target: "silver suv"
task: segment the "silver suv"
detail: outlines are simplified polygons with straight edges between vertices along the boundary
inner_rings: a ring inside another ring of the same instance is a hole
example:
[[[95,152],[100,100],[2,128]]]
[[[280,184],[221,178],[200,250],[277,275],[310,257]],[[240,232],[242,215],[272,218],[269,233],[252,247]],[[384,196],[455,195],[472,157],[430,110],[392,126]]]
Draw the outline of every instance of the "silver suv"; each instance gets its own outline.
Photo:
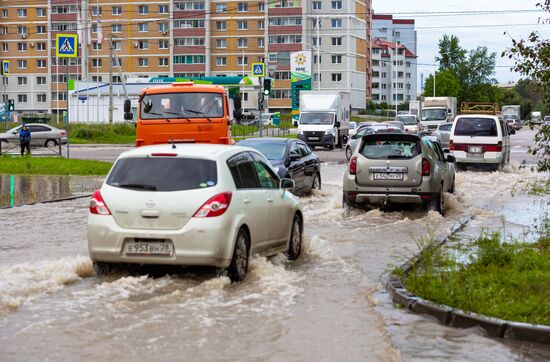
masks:
[[[380,206],[388,204],[416,204],[423,205],[444,214],[445,210],[443,192],[454,192],[455,182],[454,157],[443,150],[435,137],[421,137],[410,134],[389,134],[372,134],[364,136],[353,154],[343,181],[343,202],[345,208],[356,206]]]

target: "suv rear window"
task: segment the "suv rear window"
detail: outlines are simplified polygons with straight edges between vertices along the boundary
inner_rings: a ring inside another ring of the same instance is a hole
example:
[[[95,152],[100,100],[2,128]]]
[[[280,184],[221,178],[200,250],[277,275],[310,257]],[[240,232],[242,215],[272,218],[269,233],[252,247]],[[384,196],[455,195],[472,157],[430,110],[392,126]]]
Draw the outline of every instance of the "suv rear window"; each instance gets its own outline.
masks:
[[[408,159],[416,157],[420,151],[420,144],[416,141],[412,140],[392,139],[384,138],[382,139],[370,139],[364,140],[360,153],[365,157],[371,159]]]
[[[497,137],[497,126],[495,120],[491,118],[461,118],[457,120],[454,132],[454,135],[459,136],[480,136]]]
[[[125,188],[143,191],[181,191],[211,187],[217,185],[217,170],[215,161],[199,159],[171,157],[162,158],[152,157],[141,157],[137,158],[124,158],[117,161],[106,182],[110,186]]]

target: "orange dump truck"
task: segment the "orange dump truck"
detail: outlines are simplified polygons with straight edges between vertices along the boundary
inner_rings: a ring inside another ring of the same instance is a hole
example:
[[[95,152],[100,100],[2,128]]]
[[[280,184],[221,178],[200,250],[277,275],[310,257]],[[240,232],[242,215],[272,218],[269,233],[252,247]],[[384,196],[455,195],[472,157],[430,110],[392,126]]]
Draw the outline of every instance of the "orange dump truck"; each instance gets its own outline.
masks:
[[[136,146],[171,143],[203,143],[232,144],[230,132],[230,103],[226,91],[223,86],[214,85],[196,84],[189,81],[144,89],[140,94],[136,127]]]

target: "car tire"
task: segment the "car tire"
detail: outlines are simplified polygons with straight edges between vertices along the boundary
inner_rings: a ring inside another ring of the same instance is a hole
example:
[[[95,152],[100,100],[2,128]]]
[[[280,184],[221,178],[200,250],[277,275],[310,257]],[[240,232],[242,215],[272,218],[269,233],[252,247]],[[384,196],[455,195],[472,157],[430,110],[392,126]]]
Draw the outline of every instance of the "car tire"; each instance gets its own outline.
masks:
[[[249,250],[250,240],[248,234],[244,228],[241,228],[238,233],[236,239],[233,253],[231,261],[229,266],[226,270],[228,276],[232,282],[239,282],[243,280],[246,276],[248,270],[249,254]]]
[[[295,260],[300,256],[302,247],[302,221],[299,215],[295,214],[293,219],[290,236],[288,250],[286,254],[289,261]]]
[[[352,156],[352,152],[351,147],[347,146],[345,150],[345,154],[348,161],[350,160]]]
[[[57,141],[56,141],[52,139],[48,139],[50,140],[46,140],[45,145],[45,147],[49,148],[53,148],[53,147],[57,146]]]
[[[331,151],[334,150],[334,144],[330,144],[329,146],[326,147]]]
[[[93,262],[93,266],[96,276],[105,276],[111,273],[113,269],[113,265],[111,263],[103,262]]]
[[[320,190],[321,188],[321,181],[320,174],[318,173],[316,173],[313,179],[311,190],[311,191],[316,190]]]
[[[349,215],[354,208],[354,204],[353,204],[346,199],[345,195],[343,195],[342,200],[342,206],[344,213],[344,217],[350,216]]]
[[[454,194],[455,194],[456,188],[455,189],[456,181],[454,178],[453,180],[450,190],[449,188],[449,193]]]
[[[430,205],[429,209],[435,211],[439,212],[442,215],[446,214],[445,213],[445,206],[444,199],[443,186],[441,186],[439,193],[435,196]]]

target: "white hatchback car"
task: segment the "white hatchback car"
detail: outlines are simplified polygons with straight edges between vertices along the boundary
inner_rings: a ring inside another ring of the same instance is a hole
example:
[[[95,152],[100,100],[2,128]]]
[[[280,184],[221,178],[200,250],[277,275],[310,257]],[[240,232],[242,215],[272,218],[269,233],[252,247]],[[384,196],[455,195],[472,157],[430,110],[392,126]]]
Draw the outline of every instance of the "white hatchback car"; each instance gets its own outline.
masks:
[[[241,281],[247,273],[249,256],[257,254],[267,256],[285,252],[290,260],[296,259],[301,252],[303,215],[298,199],[289,190],[295,186],[291,179],[280,180],[263,155],[252,149],[244,147],[219,145],[185,144],[181,145],[158,145],[138,148],[124,153],[117,159],[100,190],[95,192],[91,201],[88,222],[88,242],[90,255],[98,274],[108,274],[113,265],[121,263],[146,264],[163,264],[189,266],[197,265],[224,268],[233,281]]]
[[[453,123],[450,134],[449,143],[449,147],[456,159],[457,166],[468,164],[487,164],[491,165],[496,169],[500,169],[510,161],[510,138],[507,124],[496,116],[480,114],[478,115],[461,115],[456,117]]]

